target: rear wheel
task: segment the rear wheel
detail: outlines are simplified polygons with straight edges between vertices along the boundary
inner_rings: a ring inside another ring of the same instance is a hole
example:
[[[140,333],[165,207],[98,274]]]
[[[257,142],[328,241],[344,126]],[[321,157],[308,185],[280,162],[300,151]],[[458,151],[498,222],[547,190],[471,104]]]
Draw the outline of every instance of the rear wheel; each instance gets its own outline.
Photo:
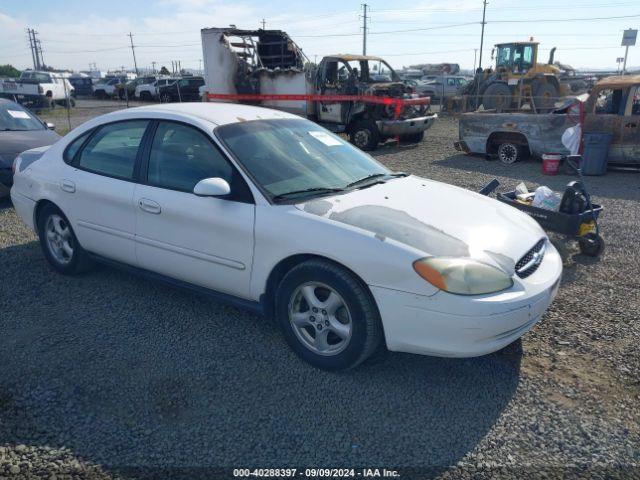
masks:
[[[362,362],[372,354],[378,346],[382,338],[382,330],[378,312],[372,297],[363,284],[350,272],[330,262],[318,259],[307,261],[296,266],[283,278],[276,295],[276,317],[291,348],[304,360],[319,368],[333,370],[352,368]]]
[[[558,96],[558,91],[554,85],[550,83],[541,83],[536,86],[534,85],[534,101],[537,112],[548,112],[553,109]]]
[[[362,150],[367,151],[375,150],[380,141],[380,133],[374,121],[370,120],[364,120],[355,123],[351,129],[350,134],[350,142]]]
[[[70,275],[79,273],[90,267],[91,261],[87,254],[80,245],[68,220],[58,208],[51,204],[46,204],[39,213],[37,224],[40,243],[46,259],[53,268],[60,273]]]
[[[509,165],[514,163],[522,158],[522,147],[516,144],[508,142],[506,142],[499,145],[497,152],[498,158],[500,162],[506,165]]]

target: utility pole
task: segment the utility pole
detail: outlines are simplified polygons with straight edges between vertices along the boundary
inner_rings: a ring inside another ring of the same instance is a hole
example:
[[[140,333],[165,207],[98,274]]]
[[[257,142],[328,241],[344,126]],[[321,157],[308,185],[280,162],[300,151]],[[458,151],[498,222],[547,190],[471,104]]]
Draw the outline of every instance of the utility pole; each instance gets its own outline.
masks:
[[[44,69],[45,67],[44,59],[43,58],[41,42],[38,38],[36,41],[37,45],[36,56],[39,52],[40,64],[40,68]],[[38,32],[34,32],[34,38],[37,33]]]
[[[152,73],[156,74],[156,69],[155,67],[157,62],[153,61],[151,62],[152,64]]]
[[[362,4],[363,10],[363,17],[362,15],[363,21],[363,55],[366,55],[367,51],[367,21],[369,17],[368,18],[367,12],[368,6],[365,2],[365,4]]]
[[[131,31],[128,35],[130,38],[131,47],[132,51],[136,76],[138,75],[138,70],[137,63],[136,59],[134,46],[132,38],[132,34]]]
[[[266,24],[264,17],[261,22],[262,26],[262,30],[265,30],[265,26]]]
[[[37,65],[35,53],[35,49],[33,44],[32,35],[32,29],[28,28],[27,30],[29,39],[30,47],[34,69],[34,70],[38,70]]]
[[[476,65],[476,63],[477,53],[478,49],[474,49],[474,55],[473,72],[475,76]]]
[[[482,55],[483,49],[484,31],[486,22],[485,20],[486,16],[486,12],[487,0],[483,0],[483,14],[482,23],[481,38],[480,47],[479,64],[479,68],[482,68]]]

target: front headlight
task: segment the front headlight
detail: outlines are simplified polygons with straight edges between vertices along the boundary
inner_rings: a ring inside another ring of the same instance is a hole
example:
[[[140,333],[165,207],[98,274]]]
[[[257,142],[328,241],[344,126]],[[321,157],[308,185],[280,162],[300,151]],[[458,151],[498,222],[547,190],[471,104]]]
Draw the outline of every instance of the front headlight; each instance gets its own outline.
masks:
[[[514,284],[512,278],[501,270],[488,264],[467,258],[435,257],[429,257],[418,260],[413,263],[414,270],[423,278],[436,287],[450,293],[465,295],[476,295],[497,292],[509,288]]]

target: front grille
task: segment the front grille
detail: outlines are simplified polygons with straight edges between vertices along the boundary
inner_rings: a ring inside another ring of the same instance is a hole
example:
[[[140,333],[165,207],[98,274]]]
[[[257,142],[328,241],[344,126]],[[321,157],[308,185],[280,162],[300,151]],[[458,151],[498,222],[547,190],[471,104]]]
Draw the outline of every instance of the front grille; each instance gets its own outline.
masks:
[[[515,270],[517,275],[521,278],[526,278],[534,273],[538,268],[541,263],[544,256],[546,243],[546,239],[541,239],[516,263]]]

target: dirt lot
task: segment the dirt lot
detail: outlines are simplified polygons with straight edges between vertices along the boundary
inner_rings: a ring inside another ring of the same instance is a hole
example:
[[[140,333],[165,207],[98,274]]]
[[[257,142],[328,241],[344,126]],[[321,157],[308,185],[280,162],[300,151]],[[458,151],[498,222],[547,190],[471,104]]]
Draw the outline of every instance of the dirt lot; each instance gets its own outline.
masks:
[[[318,371],[296,359],[273,326],[257,316],[105,267],[75,279],[54,274],[47,266],[33,234],[21,224],[7,201],[0,210],[0,329],[0,477],[77,475],[81,477],[150,476],[167,478],[229,476],[231,467],[381,467],[406,469],[404,478],[534,478],[561,477],[640,478],[640,292],[638,242],[640,230],[640,175],[614,172],[587,180],[596,202],[606,206],[600,226],[608,248],[598,261],[580,255],[575,244],[553,237],[566,264],[559,296],[539,324],[518,343],[499,353],[475,359],[445,359],[381,352],[355,370],[338,374]],[[389,167],[477,190],[496,176],[506,190],[524,179],[531,187],[543,183],[560,190],[571,177],[542,177],[539,163],[525,162],[508,167],[476,157],[457,155],[451,145],[457,134],[455,119],[441,119],[421,145],[382,148],[374,155]]]

